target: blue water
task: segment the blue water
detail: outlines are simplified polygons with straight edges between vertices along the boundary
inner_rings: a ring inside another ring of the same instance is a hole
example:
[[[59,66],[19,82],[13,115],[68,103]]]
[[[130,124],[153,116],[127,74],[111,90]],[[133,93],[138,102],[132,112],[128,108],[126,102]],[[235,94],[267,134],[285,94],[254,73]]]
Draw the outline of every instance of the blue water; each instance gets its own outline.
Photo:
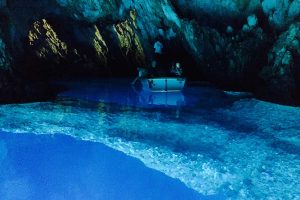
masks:
[[[2,152],[13,152],[16,156],[2,156],[2,166],[15,163],[2,169],[0,179],[4,183],[8,181],[8,186],[17,187],[26,194],[29,189],[21,184],[29,182],[32,184],[41,185],[39,177],[53,177],[53,185],[46,184],[45,189],[34,187],[38,194],[33,194],[48,196],[52,193],[59,194],[59,190],[72,199],[101,199],[98,195],[107,195],[103,199],[251,199],[300,199],[300,112],[300,108],[279,105],[257,100],[247,93],[223,91],[208,87],[187,86],[182,93],[149,93],[130,87],[130,80],[121,79],[107,80],[63,82],[70,89],[60,94],[56,101],[24,104],[0,105],[0,131],[7,133],[1,135],[2,144],[11,148],[3,148]],[[30,169],[20,177],[16,175],[18,170],[12,170],[11,176],[19,177],[21,183],[10,181],[3,169],[17,168],[20,164],[16,160],[23,157],[28,166],[20,168]],[[39,160],[45,160],[42,171],[38,172]],[[20,143],[25,144],[24,150],[17,150]],[[41,146],[29,152],[25,149],[34,148],[36,144]],[[61,199],[60,195],[51,199]],[[64,178],[56,176],[56,172]]]
[[[41,199],[47,200],[58,199],[126,199],[130,200],[151,199],[205,199],[200,195],[183,185],[180,181],[170,178],[159,172],[145,167],[142,162],[127,156],[117,151],[111,149],[101,144],[90,142],[83,142],[63,135],[51,136],[44,135],[38,136],[32,134],[20,135],[8,133],[0,133],[0,146],[1,150],[0,159],[0,200],[13,199],[32,199],[36,200]]]

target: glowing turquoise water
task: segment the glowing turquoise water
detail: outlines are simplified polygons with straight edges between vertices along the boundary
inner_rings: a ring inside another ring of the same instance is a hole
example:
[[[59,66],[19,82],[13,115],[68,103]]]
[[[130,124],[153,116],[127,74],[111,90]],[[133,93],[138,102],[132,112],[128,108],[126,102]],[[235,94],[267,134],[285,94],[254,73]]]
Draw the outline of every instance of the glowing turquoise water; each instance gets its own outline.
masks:
[[[81,140],[95,141],[139,159],[147,166],[179,180],[202,195],[225,195],[224,199],[300,199],[300,108],[283,106],[260,101],[252,98],[247,94],[218,91],[210,88],[192,87],[186,88],[182,94],[151,94],[135,91],[129,87],[127,80],[120,80],[108,81],[100,81],[68,84],[73,88],[64,93],[55,102],[48,102],[0,106],[0,116],[1,131],[17,133],[54,134],[65,134]]]

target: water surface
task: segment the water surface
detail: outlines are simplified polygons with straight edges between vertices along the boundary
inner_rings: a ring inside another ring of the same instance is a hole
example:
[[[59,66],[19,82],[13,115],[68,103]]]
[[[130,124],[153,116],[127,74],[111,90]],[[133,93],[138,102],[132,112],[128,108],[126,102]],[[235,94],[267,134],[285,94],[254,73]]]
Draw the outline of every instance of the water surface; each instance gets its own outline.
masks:
[[[115,200],[122,199],[126,200],[155,199],[167,199],[171,200],[176,199],[207,199],[184,186],[179,180],[173,179],[157,171],[145,167],[142,162],[127,156],[122,153],[97,143],[80,141],[63,135],[55,135],[51,136],[47,135],[38,136],[33,134],[24,134],[0,133],[0,200],[15,200],[19,199],[30,200],[37,200],[41,199],[46,200],[61,200],[70,199],[74,200],[91,199],[100,199]]]
[[[231,199],[300,199],[300,156],[300,108],[290,107],[259,101],[244,93],[226,92],[207,87],[187,87],[182,93],[164,94],[166,93],[153,94],[134,89],[129,86],[129,80],[116,79],[118,80],[107,80],[64,83],[71,89],[61,94],[57,101],[49,102],[0,106],[1,119],[0,117],[1,131],[23,134],[32,133],[39,135],[44,134],[64,134],[82,140],[97,142],[122,152],[143,162],[149,168],[154,169],[180,181],[190,188],[202,195],[212,198]]]

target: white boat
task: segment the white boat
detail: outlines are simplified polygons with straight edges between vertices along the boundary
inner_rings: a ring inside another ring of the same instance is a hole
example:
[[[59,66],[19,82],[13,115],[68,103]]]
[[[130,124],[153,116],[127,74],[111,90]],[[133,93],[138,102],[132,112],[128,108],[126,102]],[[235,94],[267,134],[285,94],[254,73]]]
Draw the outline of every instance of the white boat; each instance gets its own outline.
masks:
[[[144,90],[146,90],[154,92],[176,92],[180,91],[184,88],[186,80],[185,78],[175,77],[160,77],[158,78],[147,78],[141,79],[141,82]]]

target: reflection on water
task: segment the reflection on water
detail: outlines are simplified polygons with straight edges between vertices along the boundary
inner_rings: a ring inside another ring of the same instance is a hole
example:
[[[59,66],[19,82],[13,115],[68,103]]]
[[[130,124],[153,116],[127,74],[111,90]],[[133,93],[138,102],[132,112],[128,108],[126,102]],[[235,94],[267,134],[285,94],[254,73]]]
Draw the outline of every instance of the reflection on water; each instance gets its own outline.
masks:
[[[300,108],[284,106],[263,102],[252,98],[248,94],[225,92],[206,87],[187,87],[181,93],[168,95],[164,94],[147,94],[142,91],[132,89],[129,85],[130,81],[119,79],[97,81],[65,83],[71,90],[64,92],[55,102],[50,102],[16,105],[8,105],[0,106],[0,112],[4,115],[0,118],[1,130],[17,133],[53,134],[62,133],[83,140],[96,141],[123,152],[142,161],[147,166],[162,172],[171,177],[179,179],[189,187],[204,195],[213,195],[224,194],[226,198],[243,199],[300,199],[299,169],[300,161]]]
[[[249,97],[249,94],[244,95],[243,93],[235,93],[235,95],[212,88],[204,87],[200,89],[197,87],[187,87],[181,92],[155,92],[145,91],[139,87],[132,87],[130,84],[130,80],[124,79],[102,79],[104,80],[65,82],[58,82],[71,89],[60,94],[60,97],[71,97],[83,100],[92,101],[129,106],[148,108],[159,107],[180,107],[184,105],[189,107],[197,105],[199,106],[215,108],[218,106],[223,106],[228,105],[239,99],[246,97]]]
[[[142,91],[137,94],[139,101],[140,104],[142,105],[146,105],[169,106],[177,106],[184,105],[185,101],[184,96],[182,92],[154,92]]]

